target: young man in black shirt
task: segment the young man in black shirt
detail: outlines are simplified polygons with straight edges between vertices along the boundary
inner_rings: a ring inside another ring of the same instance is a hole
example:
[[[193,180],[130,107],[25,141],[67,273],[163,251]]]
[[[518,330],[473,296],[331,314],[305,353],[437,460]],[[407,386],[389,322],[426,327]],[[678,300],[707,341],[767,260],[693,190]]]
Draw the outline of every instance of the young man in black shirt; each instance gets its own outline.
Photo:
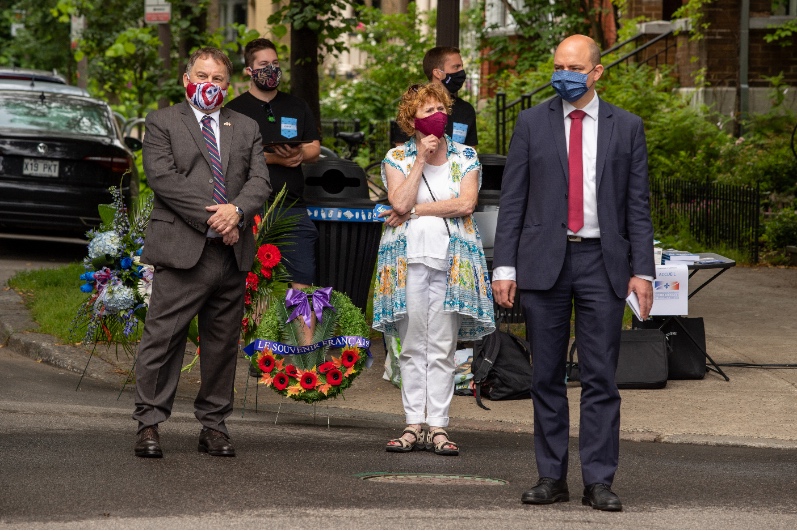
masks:
[[[427,51],[423,60],[423,70],[429,81],[441,83],[451,95],[453,100],[452,113],[449,117],[445,132],[455,141],[475,148],[478,143],[476,124],[476,113],[473,105],[456,96],[466,79],[466,74],[463,68],[463,63],[460,50],[454,47],[436,47]],[[409,139],[399,128],[391,128],[392,142],[397,143],[402,143]]]
[[[423,70],[429,80],[438,82],[447,88],[453,99],[452,113],[445,131],[455,141],[473,147],[477,146],[476,113],[472,105],[458,97],[457,93],[466,80],[466,74],[463,68],[463,63],[459,48],[454,47],[435,47],[426,52],[423,62]]]
[[[283,186],[287,184],[286,205],[293,204],[293,208],[287,210],[287,215],[300,215],[299,221],[290,239],[294,244],[281,248],[286,266],[292,279],[291,287],[298,289],[314,284],[316,263],[314,250],[318,235],[317,230],[308,216],[303,196],[304,188],[304,177],[301,166],[303,162],[314,163],[320,155],[320,135],[313,115],[307,103],[299,98],[278,90],[281,74],[276,46],[269,39],[259,38],[247,43],[244,52],[246,65],[245,73],[251,76],[250,89],[229,102],[226,107],[250,117],[258,122],[265,147],[265,157],[272,186],[271,202]]]

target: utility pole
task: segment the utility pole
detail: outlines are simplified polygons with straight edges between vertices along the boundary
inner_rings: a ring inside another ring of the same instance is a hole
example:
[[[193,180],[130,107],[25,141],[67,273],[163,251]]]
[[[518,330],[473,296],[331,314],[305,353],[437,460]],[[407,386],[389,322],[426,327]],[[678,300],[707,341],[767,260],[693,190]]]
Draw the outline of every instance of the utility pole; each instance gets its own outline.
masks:
[[[459,21],[460,11],[459,0],[438,0],[436,31],[436,45],[440,46],[459,47]]]

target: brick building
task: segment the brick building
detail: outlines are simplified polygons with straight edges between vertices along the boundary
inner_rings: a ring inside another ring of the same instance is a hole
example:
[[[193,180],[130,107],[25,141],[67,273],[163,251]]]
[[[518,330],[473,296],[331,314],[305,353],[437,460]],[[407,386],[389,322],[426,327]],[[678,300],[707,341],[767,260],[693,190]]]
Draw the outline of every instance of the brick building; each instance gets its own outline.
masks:
[[[764,112],[770,108],[769,93],[771,85],[766,78],[784,74],[784,83],[797,88],[797,36],[792,36],[786,46],[776,43],[767,43],[763,37],[772,31],[769,26],[780,24],[797,15],[797,2],[782,3],[769,0],[749,0],[749,11],[745,13],[745,3],[734,0],[714,0],[703,7],[703,22],[708,24],[702,39],[692,41],[687,30],[678,33],[675,58],[676,74],[683,91],[694,93],[697,101],[713,105],[718,111],[729,115],[745,111],[753,113]],[[641,32],[654,34],[673,29],[688,29],[689,20],[672,20],[673,13],[679,6],[679,0],[628,0],[626,18],[631,19],[643,16],[650,20],[662,22],[639,24]],[[791,90],[786,93],[786,104],[797,111],[797,91]],[[701,76],[706,83],[699,87]]]

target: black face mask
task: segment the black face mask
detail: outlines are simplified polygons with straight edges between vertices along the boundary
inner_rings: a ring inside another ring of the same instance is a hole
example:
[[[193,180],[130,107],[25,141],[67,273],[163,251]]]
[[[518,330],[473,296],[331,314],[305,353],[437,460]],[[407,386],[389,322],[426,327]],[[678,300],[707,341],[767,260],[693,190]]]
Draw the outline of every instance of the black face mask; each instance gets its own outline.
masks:
[[[446,76],[442,81],[443,84],[451,94],[456,94],[460,90],[464,83],[466,79],[466,73],[463,69],[459,71],[454,73],[446,74]]]

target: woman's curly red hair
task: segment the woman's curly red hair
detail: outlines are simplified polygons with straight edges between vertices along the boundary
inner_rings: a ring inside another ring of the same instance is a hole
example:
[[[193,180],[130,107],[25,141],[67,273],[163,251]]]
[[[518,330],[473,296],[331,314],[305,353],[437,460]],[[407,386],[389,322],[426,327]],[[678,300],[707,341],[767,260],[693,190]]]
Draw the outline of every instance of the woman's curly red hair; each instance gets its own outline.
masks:
[[[405,134],[412,136],[415,134],[414,120],[419,107],[430,101],[439,101],[445,106],[447,115],[450,115],[453,101],[448,91],[442,84],[435,82],[431,82],[424,84],[416,84],[409,87],[402,96],[399,104],[396,122]]]

